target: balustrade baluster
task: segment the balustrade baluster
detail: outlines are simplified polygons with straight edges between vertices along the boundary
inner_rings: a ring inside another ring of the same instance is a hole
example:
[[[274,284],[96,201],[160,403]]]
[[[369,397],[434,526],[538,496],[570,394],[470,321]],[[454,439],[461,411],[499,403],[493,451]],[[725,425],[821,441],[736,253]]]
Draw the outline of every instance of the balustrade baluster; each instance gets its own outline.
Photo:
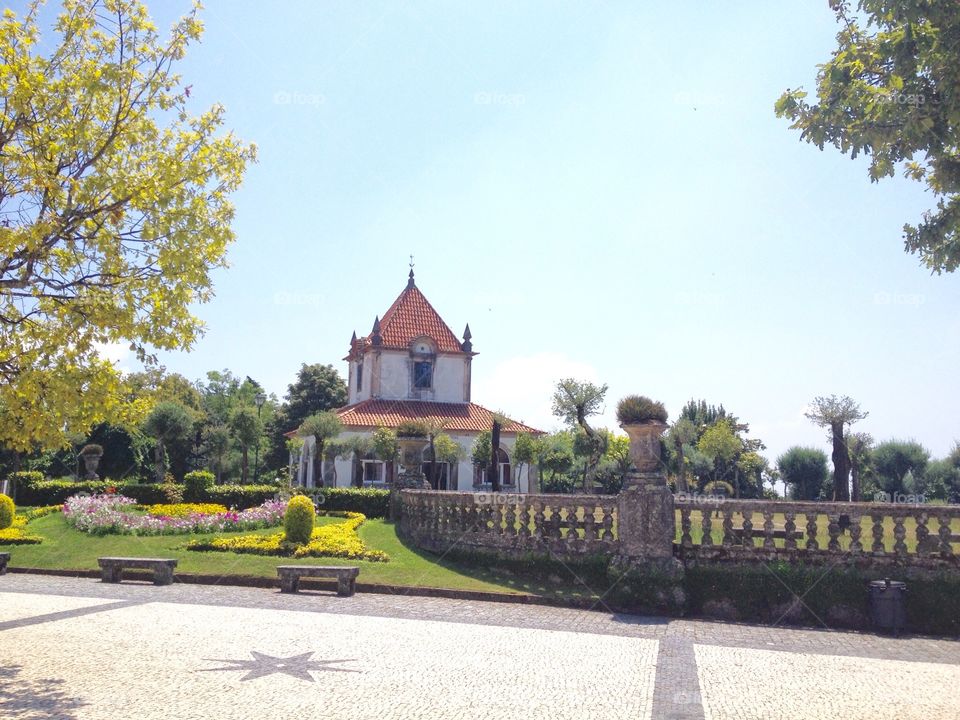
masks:
[[[742,527],[742,545],[752,551],[755,547],[753,540],[753,536],[752,511],[748,510],[744,510],[742,513],[743,518]]]
[[[518,506],[518,524],[517,533],[522,542],[526,541],[531,537],[530,520],[530,507],[522,497],[522,501]]]
[[[722,530],[723,529],[722,543],[724,547],[728,547],[734,543],[736,539],[733,532],[733,510],[725,507],[723,510]]]
[[[573,552],[579,544],[579,531],[578,533],[579,522],[577,516],[578,505],[568,505],[566,509],[566,516],[567,534],[565,540],[569,552]]]
[[[702,533],[701,546],[713,546],[711,511],[705,507],[700,510],[701,514],[701,523]]]
[[[788,550],[797,550],[797,545],[795,515],[794,511],[784,511],[785,523],[784,527],[785,533],[785,537],[784,548]]]
[[[871,548],[871,552],[875,554],[881,555],[885,554],[884,535],[883,521],[884,517],[882,513],[871,513],[871,519],[872,523],[871,532],[873,540]]]
[[[828,544],[828,550],[833,553],[838,553],[841,549],[839,539],[841,532],[839,522],[839,513],[829,513],[827,516],[829,522],[827,527],[829,539]]]
[[[927,513],[920,511],[915,518],[915,530],[916,548],[915,552],[919,555],[925,556],[930,554],[933,550],[932,544],[929,538],[928,517]]]
[[[541,541],[546,539],[548,535],[543,501],[535,501],[534,526],[535,536]]]
[[[692,540],[691,529],[692,525],[691,520],[691,507],[686,504],[680,507],[681,525],[682,534],[681,535],[681,546],[685,548],[691,548],[693,545]]]
[[[861,541],[862,528],[861,521],[861,516],[853,513],[850,517],[849,535],[851,539],[849,548],[849,552],[854,555],[858,555],[862,554],[863,548]]]
[[[805,550],[819,550],[819,545],[817,539],[818,525],[817,521],[818,515],[816,511],[805,511],[806,523],[806,537]]]
[[[946,515],[940,515],[938,519],[939,526],[938,530],[939,544],[939,551],[942,556],[948,557],[953,555],[951,540],[952,531],[951,528],[951,518]]]
[[[516,536],[517,532],[516,527],[516,505],[511,496],[504,510],[504,524],[505,522],[504,532],[507,536],[512,538]]]
[[[898,515],[894,517],[894,535],[895,539],[894,548],[894,553],[898,556],[905,556],[907,553],[907,547],[905,542],[906,534],[906,530],[904,526],[905,519],[903,515]]]
[[[613,513],[614,511],[612,506],[603,507],[602,528],[601,539],[606,542],[611,542],[614,540],[613,527]]]
[[[588,545],[592,545],[597,540],[596,527],[596,507],[592,504],[584,506],[584,517],[583,521],[584,535],[583,539]]]
[[[762,511],[763,519],[763,548],[768,550],[775,549],[773,516],[774,514],[772,510],[767,508]]]

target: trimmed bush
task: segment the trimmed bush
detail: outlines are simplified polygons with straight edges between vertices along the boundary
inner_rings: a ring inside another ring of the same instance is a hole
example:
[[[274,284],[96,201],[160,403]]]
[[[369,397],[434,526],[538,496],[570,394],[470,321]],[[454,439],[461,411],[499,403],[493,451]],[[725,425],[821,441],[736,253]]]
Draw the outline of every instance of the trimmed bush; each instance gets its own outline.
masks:
[[[13,500],[6,495],[0,494],[0,531],[8,528],[12,525],[15,512],[15,506]]]
[[[619,401],[616,411],[618,422],[622,424],[630,424],[650,422],[666,422],[668,414],[663,404],[644,396],[631,395],[623,398]]]
[[[92,455],[100,457],[104,454],[103,446],[95,443],[91,443],[86,445],[81,449],[79,454],[82,456]]]
[[[315,509],[312,501],[304,495],[293,496],[289,502],[284,517],[284,523],[285,537],[288,542],[299,544],[305,544],[309,542],[314,529]]]
[[[236,509],[245,509],[261,505],[266,501],[275,498],[278,493],[278,488],[273,485],[222,485],[208,488],[201,501],[206,502],[218,503]]]
[[[323,511],[344,511],[360,513],[371,519],[388,517],[389,511],[389,503],[390,491],[385,489],[371,488],[341,487],[343,488],[324,488],[316,494],[316,501]]]
[[[212,472],[200,470],[189,472],[184,475],[184,499],[189,502],[200,502],[206,497],[208,489],[214,486],[215,477]]]

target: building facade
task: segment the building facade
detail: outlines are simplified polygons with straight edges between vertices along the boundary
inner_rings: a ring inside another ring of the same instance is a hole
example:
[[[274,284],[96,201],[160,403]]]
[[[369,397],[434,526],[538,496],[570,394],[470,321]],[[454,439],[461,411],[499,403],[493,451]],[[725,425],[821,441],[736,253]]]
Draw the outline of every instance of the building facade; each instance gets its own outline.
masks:
[[[472,362],[475,356],[469,324],[459,339],[416,285],[412,268],[405,288],[382,317],[377,315],[369,334],[360,338],[354,332],[347,355],[349,395],[348,404],[336,411],[345,429],[338,440],[346,440],[358,436],[371,437],[378,428],[395,429],[405,421],[425,421],[440,427],[461,449],[458,461],[434,463],[427,450],[423,459],[423,471],[435,489],[465,491],[490,488],[487,469],[474,466],[471,456],[476,437],[493,426],[494,412],[471,401]],[[323,485],[388,487],[399,471],[395,461],[383,461],[370,453],[358,458],[357,454],[324,461],[322,479]],[[504,489],[527,493],[535,489],[536,469],[512,462],[517,433],[543,434],[537,430],[513,419],[503,423],[498,451],[500,482]],[[309,487],[316,485],[314,438],[308,437],[296,459],[298,484]]]

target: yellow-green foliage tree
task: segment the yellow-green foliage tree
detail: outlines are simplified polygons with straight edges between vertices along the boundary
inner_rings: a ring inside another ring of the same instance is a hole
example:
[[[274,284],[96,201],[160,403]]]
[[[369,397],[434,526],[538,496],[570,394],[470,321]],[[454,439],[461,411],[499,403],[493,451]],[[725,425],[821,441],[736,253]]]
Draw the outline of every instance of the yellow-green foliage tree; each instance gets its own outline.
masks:
[[[0,530],[9,528],[12,524],[15,513],[15,505],[11,498],[4,494],[0,494]]]
[[[156,349],[189,349],[203,328],[189,306],[211,298],[210,270],[224,265],[233,210],[227,198],[240,184],[246,165],[255,159],[255,148],[222,131],[224,111],[218,104],[196,116],[187,111],[188,91],[172,68],[203,30],[195,10],[174,24],[168,38],[162,38],[137,0],[73,0],[65,3],[51,36],[39,46],[38,4],[32,4],[22,17],[7,9],[0,24],[0,408],[0,444],[19,449],[62,445],[70,432],[81,432],[119,412],[122,387],[117,371],[96,351],[99,343],[125,342],[146,362]]]

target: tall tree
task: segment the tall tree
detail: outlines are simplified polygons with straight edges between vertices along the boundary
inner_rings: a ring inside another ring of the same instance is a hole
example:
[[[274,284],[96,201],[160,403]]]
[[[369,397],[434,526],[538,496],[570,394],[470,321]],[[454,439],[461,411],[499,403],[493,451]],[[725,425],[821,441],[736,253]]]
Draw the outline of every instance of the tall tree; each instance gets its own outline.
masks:
[[[325,445],[327,441],[338,436],[342,430],[342,424],[337,414],[331,411],[326,411],[311,415],[305,419],[298,429],[298,434],[303,437],[314,437],[314,464],[312,481],[314,487],[321,487],[324,483],[322,466],[325,456]]]
[[[286,419],[292,426],[297,427],[309,416],[344,406],[348,397],[346,384],[332,365],[314,364],[302,364],[295,381],[288,386],[285,411]]]
[[[189,438],[193,429],[193,421],[187,411],[179,404],[172,402],[164,402],[157,405],[145,419],[143,429],[144,433],[155,440],[155,478],[157,483],[161,483],[165,480],[166,462],[166,449],[168,445]]]
[[[204,434],[204,448],[211,461],[211,465],[215,475],[215,482],[218,484],[222,482],[222,475],[226,456],[230,448],[230,435],[229,428],[224,425],[214,425],[209,427]]]
[[[190,308],[211,298],[211,270],[224,266],[233,210],[227,196],[239,186],[246,165],[255,158],[255,150],[223,130],[224,109],[218,104],[196,117],[187,110],[187,93],[173,67],[203,30],[195,10],[175,24],[168,39],[161,38],[138,0],[78,0],[66,4],[50,35],[40,42],[40,3],[32,3],[22,18],[8,10],[0,22],[0,99],[0,333],[0,442],[25,451],[36,443],[46,446],[63,445],[69,435],[121,414],[122,381],[116,368],[96,350],[100,342],[130,345],[142,361],[154,361],[153,350],[190,349],[203,329]]]
[[[686,463],[684,455],[684,448],[696,442],[698,437],[696,427],[689,417],[682,416],[674,422],[667,434],[667,442],[674,449],[677,460],[677,490],[683,493],[689,490],[686,478]]]
[[[825,491],[828,477],[827,458],[826,454],[819,449],[795,446],[790,448],[777,459],[777,467],[784,482],[789,486],[792,499],[803,501],[817,500],[821,499]]]
[[[515,477],[514,483],[519,489],[519,481],[522,473],[522,469],[526,466],[528,470],[528,492],[535,492],[536,489],[530,486],[529,479],[530,467],[535,462],[538,452],[538,438],[530,433],[522,432],[518,432],[515,439],[513,453],[513,457]]]
[[[888,440],[877,445],[871,454],[871,461],[878,485],[887,493],[914,493],[918,488],[911,487],[908,478],[922,481],[930,456],[929,451],[916,441]]]
[[[580,382],[573,378],[564,378],[557,383],[552,400],[552,413],[571,426],[579,427],[586,435],[592,443],[593,452],[589,457],[584,474],[584,492],[592,491],[592,484],[588,480],[589,474],[594,471],[599,462],[604,450],[604,445],[600,436],[587,422],[588,417],[602,412],[604,400],[608,388],[607,384],[599,385],[589,382]]]
[[[241,484],[247,484],[249,476],[249,449],[259,442],[262,432],[262,426],[255,409],[245,406],[241,406],[234,411],[230,418],[230,429],[241,451]]]
[[[839,397],[832,395],[828,397],[818,396],[812,402],[809,411],[804,414],[810,420],[819,426],[829,428],[833,448],[832,459],[834,468],[833,479],[833,501],[848,501],[850,497],[849,483],[850,459],[845,436],[847,427],[867,417],[868,413],[861,410],[859,404],[847,396]]]
[[[840,26],[833,56],[820,67],[817,78],[817,102],[810,104],[803,89],[787,90],[775,104],[776,114],[794,121],[791,128],[801,130],[801,138],[822,150],[827,143],[855,159],[860,153],[870,157],[869,174],[871,181],[894,175],[901,166],[905,176],[924,183],[937,200],[936,209],[926,212],[918,225],[904,225],[905,250],[918,255],[933,272],[954,271],[960,264],[960,92],[960,11],[956,3],[915,0],[829,0]]]
[[[499,462],[500,440],[503,417],[495,413],[492,420],[491,435],[491,452],[489,458],[489,468],[488,477],[491,483],[491,488],[494,493],[499,492],[501,488],[499,468]]]

